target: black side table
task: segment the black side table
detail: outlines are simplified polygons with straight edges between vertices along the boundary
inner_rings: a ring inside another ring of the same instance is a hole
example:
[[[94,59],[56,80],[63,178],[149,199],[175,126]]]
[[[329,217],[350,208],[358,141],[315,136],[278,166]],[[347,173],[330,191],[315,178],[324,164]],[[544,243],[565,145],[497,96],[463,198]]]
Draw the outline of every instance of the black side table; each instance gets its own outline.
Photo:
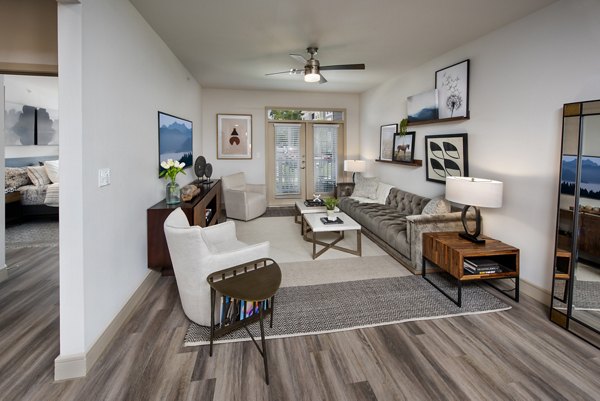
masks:
[[[214,338],[221,336],[241,327],[245,328],[264,360],[265,376],[267,386],[269,383],[266,345],[264,333],[263,318],[265,313],[270,313],[270,327],[273,327],[273,318],[275,294],[279,288],[281,281],[281,272],[277,263],[269,258],[264,258],[212,273],[206,278],[211,288],[211,320],[210,353],[211,358]],[[229,296],[234,301],[256,302],[259,306],[259,313],[246,318],[215,327],[214,316],[217,290],[224,296]],[[247,326],[259,319],[262,350]],[[268,307],[263,311],[263,301],[269,301]]]

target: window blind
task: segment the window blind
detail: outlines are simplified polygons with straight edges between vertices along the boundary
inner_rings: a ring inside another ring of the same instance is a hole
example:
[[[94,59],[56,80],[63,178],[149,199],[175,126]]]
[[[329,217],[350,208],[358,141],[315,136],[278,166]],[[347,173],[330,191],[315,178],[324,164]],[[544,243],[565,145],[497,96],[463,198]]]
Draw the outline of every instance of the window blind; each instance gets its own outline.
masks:
[[[297,195],[301,193],[300,166],[301,159],[300,150],[300,140],[301,124],[278,124],[274,124],[275,138],[275,196]]]
[[[337,165],[338,167],[337,157],[338,137],[339,125],[335,124],[313,124],[313,146],[314,156],[313,163],[315,193],[330,193],[334,192],[337,178]]]

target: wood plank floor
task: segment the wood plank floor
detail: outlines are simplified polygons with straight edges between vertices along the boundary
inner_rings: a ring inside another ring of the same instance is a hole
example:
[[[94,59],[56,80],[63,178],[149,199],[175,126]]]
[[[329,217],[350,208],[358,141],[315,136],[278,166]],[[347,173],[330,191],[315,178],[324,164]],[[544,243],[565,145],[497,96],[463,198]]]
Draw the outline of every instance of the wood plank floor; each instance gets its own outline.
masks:
[[[28,248],[7,251],[7,260],[19,265],[0,286],[0,400],[15,400],[311,400],[591,400],[600,398],[600,351],[548,321],[546,308],[525,295],[519,305],[505,298],[514,308],[504,312],[407,323],[324,335],[272,340],[267,342],[272,385],[265,386],[261,358],[251,342],[216,345],[214,356],[210,359],[207,347],[181,347],[188,322],[182,312],[174,279],[162,276],[148,298],[122,329],[86,378],[58,383],[53,382],[53,362],[58,353],[58,248]]]

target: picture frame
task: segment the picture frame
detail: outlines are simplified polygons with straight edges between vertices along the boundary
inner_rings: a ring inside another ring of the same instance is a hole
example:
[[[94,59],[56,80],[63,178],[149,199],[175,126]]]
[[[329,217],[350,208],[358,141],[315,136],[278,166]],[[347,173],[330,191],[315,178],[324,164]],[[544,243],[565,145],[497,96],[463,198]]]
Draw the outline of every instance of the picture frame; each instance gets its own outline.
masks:
[[[438,111],[439,119],[455,118],[460,117],[469,118],[469,78],[470,60],[468,59],[436,71],[435,76],[435,87],[438,92]]]
[[[425,136],[426,162],[426,180],[445,184],[447,176],[468,176],[468,140],[466,132],[459,134],[435,135]]]
[[[4,113],[5,119],[4,124],[5,146],[35,145],[36,108],[32,106],[6,101],[4,107]]]
[[[410,132],[406,132],[405,134],[395,133],[394,137],[393,154],[393,161],[403,162],[410,163],[414,162],[414,158],[415,140],[416,132],[412,131]]]
[[[394,135],[398,132],[398,124],[393,124],[381,125],[380,130],[380,149],[379,160],[389,161],[393,160],[394,139]]]
[[[252,116],[244,114],[217,114],[217,159],[252,159]]]
[[[419,94],[407,97],[407,117],[409,122],[426,121],[430,121],[437,120],[439,115],[438,102],[438,92],[436,88],[432,90],[426,91]]]
[[[158,164],[159,176],[163,169],[160,165],[161,162],[170,159],[185,163],[184,170],[193,166],[193,122],[173,115],[158,111],[159,156]]]

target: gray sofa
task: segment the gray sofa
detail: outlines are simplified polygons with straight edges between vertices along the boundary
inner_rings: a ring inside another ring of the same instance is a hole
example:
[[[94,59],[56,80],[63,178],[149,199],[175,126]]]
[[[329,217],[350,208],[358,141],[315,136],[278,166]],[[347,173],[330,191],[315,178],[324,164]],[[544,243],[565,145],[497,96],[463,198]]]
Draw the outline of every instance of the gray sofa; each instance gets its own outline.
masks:
[[[443,199],[436,199],[424,210],[431,200],[427,198],[392,187],[383,203],[381,197],[378,203],[376,199],[371,201],[358,197],[345,197],[340,200],[339,208],[360,224],[362,228],[362,232],[415,274],[420,273],[422,264],[422,233],[440,231],[463,231],[460,211],[452,212],[449,203]]]

